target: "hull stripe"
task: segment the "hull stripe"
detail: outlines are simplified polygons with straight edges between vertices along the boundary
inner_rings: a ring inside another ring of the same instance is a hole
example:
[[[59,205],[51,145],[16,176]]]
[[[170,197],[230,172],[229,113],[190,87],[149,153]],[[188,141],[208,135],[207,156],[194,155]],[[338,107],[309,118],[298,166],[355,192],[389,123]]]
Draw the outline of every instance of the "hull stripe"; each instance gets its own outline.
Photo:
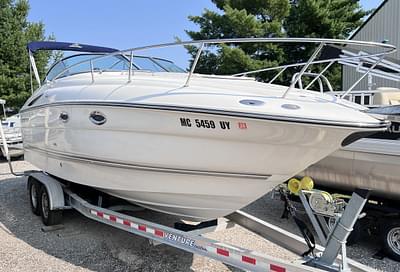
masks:
[[[24,146],[25,150],[29,151],[42,153],[57,159],[74,161],[79,162],[94,164],[105,166],[139,170],[146,171],[153,171],[160,172],[181,174],[192,175],[201,175],[216,176],[225,177],[240,178],[261,179],[266,180],[272,175],[245,173],[219,172],[215,171],[194,170],[188,169],[183,169],[160,167],[156,167],[144,165],[140,165],[121,162],[110,161],[96,158],[80,156],[81,155],[70,154],[53,151],[46,150],[28,145],[30,146]]]

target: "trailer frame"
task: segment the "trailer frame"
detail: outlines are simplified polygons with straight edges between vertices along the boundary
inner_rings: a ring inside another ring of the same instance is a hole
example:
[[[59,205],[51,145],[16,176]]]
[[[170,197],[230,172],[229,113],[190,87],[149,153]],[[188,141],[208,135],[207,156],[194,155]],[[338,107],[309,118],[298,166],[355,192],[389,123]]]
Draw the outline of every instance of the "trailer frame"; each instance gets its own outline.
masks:
[[[314,258],[307,256],[294,261],[288,261],[242,248],[204,237],[202,234],[215,230],[219,226],[213,226],[187,232],[132,216],[108,208],[104,208],[90,203],[71,188],[56,178],[41,171],[28,171],[24,173],[28,178],[28,184],[37,183],[41,191],[47,192],[48,197],[47,214],[58,213],[65,209],[74,209],[86,217],[107,225],[147,238],[154,244],[164,244],[195,254],[202,255],[247,271],[274,271],[278,272],[295,271],[308,271],[312,272],[323,271],[372,271],[369,268],[346,258],[347,265],[342,266],[340,258],[336,258],[338,254],[338,249],[327,251],[319,247],[323,253]],[[301,247],[304,253],[304,243],[299,247],[300,237],[290,234],[275,226],[271,229],[270,224],[259,219],[254,220],[252,216],[240,211],[238,211],[227,217],[231,221],[259,234],[265,238],[274,242],[298,254]],[[331,264],[323,260],[325,255],[334,259]],[[274,240],[274,236],[281,237],[280,241]],[[298,247],[295,251],[291,248],[294,244]]]

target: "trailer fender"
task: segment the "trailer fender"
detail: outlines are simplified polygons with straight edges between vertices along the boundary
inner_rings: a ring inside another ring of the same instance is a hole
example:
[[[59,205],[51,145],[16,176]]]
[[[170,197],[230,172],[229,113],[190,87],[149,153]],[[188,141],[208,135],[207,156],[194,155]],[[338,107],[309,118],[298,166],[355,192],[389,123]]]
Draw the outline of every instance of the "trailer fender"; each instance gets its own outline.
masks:
[[[42,172],[35,172],[33,173],[29,173],[29,178],[33,178],[42,184],[47,190],[49,197],[50,206],[50,210],[56,210],[65,209],[65,204],[64,193],[62,187],[58,181],[50,176]]]

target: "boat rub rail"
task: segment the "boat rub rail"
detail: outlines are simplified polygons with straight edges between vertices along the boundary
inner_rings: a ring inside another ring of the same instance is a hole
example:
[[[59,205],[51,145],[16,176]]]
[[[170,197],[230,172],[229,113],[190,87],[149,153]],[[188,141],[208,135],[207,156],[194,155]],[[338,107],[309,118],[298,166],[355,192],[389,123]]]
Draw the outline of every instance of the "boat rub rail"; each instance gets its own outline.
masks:
[[[273,121],[289,122],[329,126],[354,128],[377,129],[385,129],[390,125],[390,121],[382,120],[377,123],[359,123],[340,121],[318,119],[302,118],[278,115],[272,115],[253,113],[248,113],[236,111],[232,111],[213,109],[198,108],[192,107],[153,104],[131,103],[118,102],[98,101],[64,101],[60,102],[57,102],[33,106],[20,110],[21,113],[41,108],[62,106],[67,105],[92,106],[115,107],[133,108],[157,110],[165,110],[169,111],[193,113],[210,114],[231,117],[236,117],[254,119]]]

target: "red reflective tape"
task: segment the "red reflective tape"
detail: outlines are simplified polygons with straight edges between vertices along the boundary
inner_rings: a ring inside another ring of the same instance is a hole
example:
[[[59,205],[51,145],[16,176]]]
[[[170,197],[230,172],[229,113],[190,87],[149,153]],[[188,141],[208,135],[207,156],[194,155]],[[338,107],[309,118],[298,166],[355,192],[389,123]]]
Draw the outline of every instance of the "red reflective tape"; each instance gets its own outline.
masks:
[[[104,213],[103,215],[103,212],[98,212],[97,210],[97,216],[99,217],[103,217]]]
[[[219,248],[217,248],[217,254],[229,257],[229,251]]]
[[[242,261],[248,263],[255,265],[256,263],[256,259],[246,256],[242,256]]]
[[[286,272],[286,269],[283,267],[277,265],[271,264],[270,265],[270,271],[277,272]]]
[[[131,225],[131,222],[126,220],[123,220],[123,224],[129,226]]]
[[[164,235],[163,231],[161,231],[156,229],[155,231],[155,235],[161,237],[165,236]]]
[[[116,216],[114,216],[110,215],[110,220],[116,222]]]
[[[146,231],[146,226],[144,225],[139,225],[138,228],[140,231]]]

